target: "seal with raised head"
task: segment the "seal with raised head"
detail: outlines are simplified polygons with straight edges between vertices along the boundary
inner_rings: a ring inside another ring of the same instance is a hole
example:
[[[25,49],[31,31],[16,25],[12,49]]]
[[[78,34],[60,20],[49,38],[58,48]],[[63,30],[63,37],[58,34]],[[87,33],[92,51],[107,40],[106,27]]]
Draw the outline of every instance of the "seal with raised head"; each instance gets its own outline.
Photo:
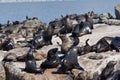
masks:
[[[72,69],[76,69],[84,71],[84,69],[79,65],[77,57],[78,49],[75,47],[74,47],[69,50],[69,51],[62,60],[61,62],[61,66],[58,70],[57,72],[59,73],[63,73],[63,74],[69,71],[72,73]]]
[[[25,62],[25,71],[29,72],[30,73],[42,73],[43,72],[42,69],[37,67],[36,64],[35,58],[33,53],[35,49],[34,48],[32,45],[31,47],[27,54]]]
[[[50,68],[57,68],[60,63],[61,59],[58,54],[58,52],[57,54],[58,48],[54,48],[49,50],[47,55],[47,59],[43,62],[42,63],[40,67],[45,70],[45,69]]]

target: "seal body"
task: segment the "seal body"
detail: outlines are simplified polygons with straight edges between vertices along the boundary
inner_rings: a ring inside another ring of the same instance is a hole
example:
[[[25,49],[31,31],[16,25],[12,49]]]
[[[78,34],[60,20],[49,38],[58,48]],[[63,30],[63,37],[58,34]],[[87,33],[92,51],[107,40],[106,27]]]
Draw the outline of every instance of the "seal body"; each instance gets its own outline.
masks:
[[[15,48],[15,46],[11,39],[9,39],[5,40],[5,41],[2,45],[2,49],[6,51],[8,51]]]
[[[43,69],[52,68],[56,68],[60,63],[60,58],[57,54],[58,48],[54,48],[50,50],[49,50],[47,55],[47,59],[43,62],[42,61],[41,68]]]
[[[72,36],[74,36],[78,37],[82,36],[86,34],[91,34],[92,32],[91,28],[89,27],[91,26],[89,22],[82,22],[78,24],[74,27],[74,28],[72,32]]]
[[[111,48],[116,50],[116,52],[119,52],[120,46],[120,37],[115,37],[112,41],[110,45],[111,45]]]
[[[76,47],[72,47],[74,48],[71,48],[67,54],[66,54],[61,63],[61,66],[58,70],[59,73],[67,73],[65,72],[70,71],[71,73],[72,69],[75,69],[84,70],[79,64],[77,59],[77,55],[78,49]]]
[[[59,38],[62,40],[62,44],[60,45],[61,47],[61,52],[64,54],[66,54],[69,50],[72,46],[73,48],[74,42],[72,39],[69,39],[71,38],[63,34],[59,34]]]
[[[33,54],[34,49],[30,49],[28,52],[27,57],[26,55],[25,66],[25,71],[26,71],[30,73],[42,73],[42,69],[37,67],[36,64],[35,58]]]

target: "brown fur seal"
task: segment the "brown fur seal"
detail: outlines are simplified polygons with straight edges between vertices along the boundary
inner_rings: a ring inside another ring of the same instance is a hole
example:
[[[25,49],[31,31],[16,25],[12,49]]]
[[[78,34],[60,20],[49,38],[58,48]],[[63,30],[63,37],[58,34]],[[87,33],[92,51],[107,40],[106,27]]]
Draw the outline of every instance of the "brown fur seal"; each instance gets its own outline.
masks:
[[[106,66],[101,73],[99,77],[100,78],[96,80],[107,80],[107,79],[112,73],[114,69],[114,66],[118,63],[115,61],[110,61]]]
[[[72,73],[72,69],[76,69],[84,71],[84,69],[80,66],[78,62],[77,55],[78,51],[76,47],[74,47],[70,49],[63,59],[61,63],[61,67],[59,68],[57,72],[59,73],[63,73],[63,74],[69,71]]]
[[[62,44],[60,45],[61,47],[61,52],[64,54],[66,54],[70,48],[74,45],[74,42],[69,38],[71,37],[67,37],[67,36],[63,34],[60,34],[58,35],[61,40],[62,40]]]
[[[109,43],[105,38],[101,38],[96,44],[92,46],[92,51],[95,51],[96,53],[105,52],[111,50],[111,47]]]
[[[78,47],[78,55],[83,55],[88,53],[91,52],[91,47],[88,43],[89,39],[86,40],[86,45],[82,47]]]

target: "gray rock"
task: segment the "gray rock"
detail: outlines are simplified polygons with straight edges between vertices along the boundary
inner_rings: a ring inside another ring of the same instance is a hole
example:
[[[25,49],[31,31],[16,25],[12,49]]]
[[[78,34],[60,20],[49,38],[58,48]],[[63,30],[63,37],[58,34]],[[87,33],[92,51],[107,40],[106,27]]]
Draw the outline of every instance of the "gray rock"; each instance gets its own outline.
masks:
[[[0,59],[3,60],[3,57],[5,61],[18,61],[16,60],[20,61],[24,61],[26,57],[26,55],[29,49],[28,47],[23,47],[25,48],[16,48],[9,51]],[[35,54],[35,58],[36,60],[40,60],[45,59],[47,55],[43,52],[41,50],[37,50],[33,53]],[[1,56],[2,56],[2,55],[1,54]]]
[[[28,73],[22,70],[25,68],[25,64],[22,62],[23,63],[17,62],[11,62],[13,63],[6,62],[4,65],[4,66],[6,70],[7,79],[5,80],[73,80],[73,78],[71,78],[71,76],[64,74],[52,74],[52,72],[56,71],[55,67],[54,69],[47,69],[44,74],[40,74]],[[38,62],[39,65],[41,62]]]
[[[6,80],[6,73],[4,68],[2,62],[0,62],[0,80]]]

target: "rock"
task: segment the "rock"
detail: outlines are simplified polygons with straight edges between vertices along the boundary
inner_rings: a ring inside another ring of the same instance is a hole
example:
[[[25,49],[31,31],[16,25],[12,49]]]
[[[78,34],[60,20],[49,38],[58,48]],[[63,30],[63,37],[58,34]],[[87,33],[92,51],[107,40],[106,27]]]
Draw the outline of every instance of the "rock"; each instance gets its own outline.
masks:
[[[6,74],[3,64],[2,66],[2,62],[0,62],[0,80],[6,80]]]
[[[107,51],[109,52],[99,53],[95,54],[97,53],[89,53],[79,57],[79,63],[85,70],[86,71],[89,73],[89,76],[91,79],[96,72],[99,74],[100,74],[102,70],[106,67],[107,63],[111,61],[117,61],[117,64],[116,64],[114,69],[115,71],[120,69],[120,68],[118,68],[120,65],[119,60],[120,62],[120,53],[117,53],[113,51],[114,52]],[[99,58],[97,60],[95,57],[95,56]]]
[[[36,50],[34,53],[35,55],[35,59],[37,60],[41,60],[46,58],[47,56],[47,54],[41,51]]]
[[[7,53],[8,52],[4,51],[0,50],[0,63],[2,61],[4,57]]]
[[[116,19],[120,19],[120,4],[119,4],[115,6],[115,11]]]
[[[89,53],[78,57],[78,61],[81,67],[82,66],[85,70],[84,72],[74,69],[73,68],[73,72],[75,76],[75,80],[80,80],[78,79],[82,78],[82,80],[92,79],[94,74],[96,73],[101,74],[102,70],[105,68],[108,63],[108,62],[113,61],[117,61],[117,63],[114,68],[114,71],[120,70],[119,65],[120,67],[120,54],[113,51],[114,52],[107,51],[109,52],[99,53],[100,54],[93,53]],[[52,72],[56,72],[57,70],[56,68],[50,69],[46,69],[46,71],[42,74],[34,74],[28,73],[22,70],[25,68],[25,63],[23,62],[6,62],[5,64],[4,62],[4,66],[6,71],[7,76],[7,80],[47,80],[45,79],[50,80],[73,80],[73,76],[66,74],[55,74]],[[44,61],[43,60],[39,60],[41,61],[37,61],[37,65],[39,68],[40,64]],[[90,56],[95,57],[93,56],[97,56],[100,59],[90,58]]]
[[[107,23],[107,24],[112,25],[120,25],[120,20],[116,19],[109,19]]]
[[[28,73],[22,70],[25,68],[25,64],[22,62],[23,63],[17,62],[11,62],[13,63],[6,62],[4,65],[4,66],[6,70],[7,79],[5,80],[72,80],[74,79],[70,76],[65,74],[53,74],[51,73],[57,70],[55,68],[51,69],[47,69],[44,74],[40,74]],[[39,63],[41,63],[40,61]]]
[[[16,48],[9,51],[8,51],[4,57],[5,57],[4,60],[7,61],[18,61],[16,60],[20,61],[24,61],[27,53],[29,49],[28,47],[23,47],[25,48]],[[47,55],[43,52],[39,50],[40,51],[37,50],[33,53],[35,54],[35,58],[36,60],[40,60],[45,59]],[[3,58],[2,57],[2,59],[3,59]]]

